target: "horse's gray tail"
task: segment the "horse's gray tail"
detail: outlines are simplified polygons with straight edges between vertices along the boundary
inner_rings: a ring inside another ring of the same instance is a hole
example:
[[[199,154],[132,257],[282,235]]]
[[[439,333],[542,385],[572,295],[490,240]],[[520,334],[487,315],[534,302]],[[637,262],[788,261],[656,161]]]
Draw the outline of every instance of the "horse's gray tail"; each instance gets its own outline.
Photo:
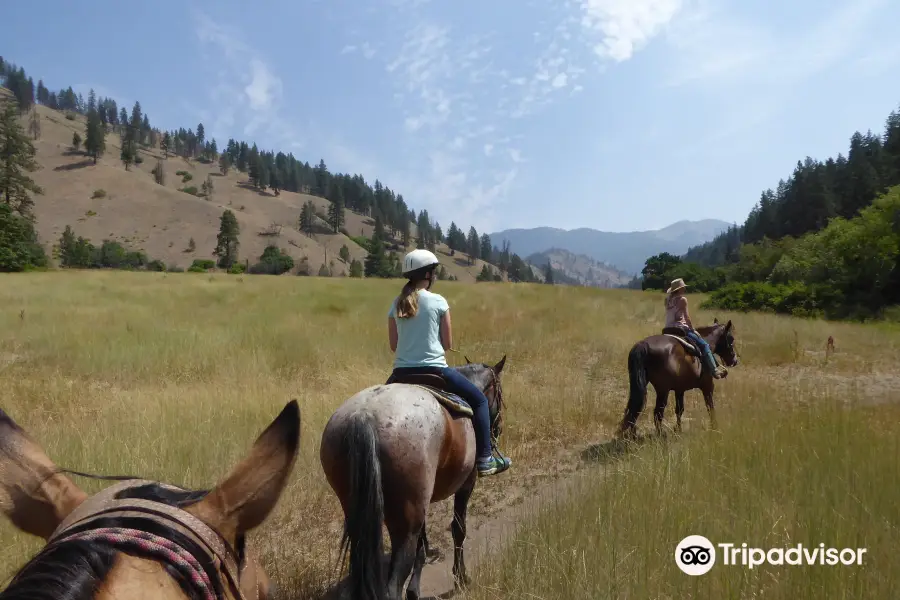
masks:
[[[385,600],[384,572],[382,566],[383,543],[382,534],[383,512],[383,495],[380,463],[378,455],[378,436],[371,419],[363,413],[350,421],[344,439],[344,455],[348,460],[350,485],[347,512],[341,546],[341,559],[349,552],[349,586],[351,598],[362,600]]]
[[[648,342],[642,341],[634,345],[628,356],[629,388],[629,395],[624,417],[620,430],[633,429],[638,416],[644,407],[648,385],[646,363],[649,357],[650,347]]]

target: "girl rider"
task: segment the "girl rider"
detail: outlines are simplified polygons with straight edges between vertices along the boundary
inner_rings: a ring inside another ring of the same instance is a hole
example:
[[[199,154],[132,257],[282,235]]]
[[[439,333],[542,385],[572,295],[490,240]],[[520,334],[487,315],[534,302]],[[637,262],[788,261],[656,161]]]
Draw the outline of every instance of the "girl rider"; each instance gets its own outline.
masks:
[[[417,249],[407,254],[404,259],[403,274],[408,280],[388,313],[388,327],[391,350],[395,352],[394,373],[398,376],[417,374],[432,374],[442,376],[448,385],[447,390],[465,399],[474,411],[473,420],[476,442],[476,467],[479,476],[491,475],[505,471],[511,466],[511,460],[505,457],[497,458],[492,451],[490,431],[488,400],[482,391],[455,369],[449,367],[445,359],[445,350],[452,348],[451,322],[448,303],[443,296],[430,292],[439,261],[433,253],[424,249]]]
[[[701,350],[710,372],[714,378],[718,379],[728,375],[724,367],[718,365],[708,344],[693,328],[688,309],[688,302],[684,293],[687,286],[682,279],[678,278],[672,281],[665,298],[666,317],[665,328],[675,327],[683,330],[688,337],[696,343]]]

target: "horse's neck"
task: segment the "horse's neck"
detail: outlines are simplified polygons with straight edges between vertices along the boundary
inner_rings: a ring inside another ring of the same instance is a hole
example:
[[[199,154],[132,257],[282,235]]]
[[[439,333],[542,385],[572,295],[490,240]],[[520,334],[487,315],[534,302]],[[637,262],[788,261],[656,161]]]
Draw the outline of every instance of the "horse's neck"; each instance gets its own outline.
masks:
[[[697,330],[701,337],[708,343],[712,346],[713,342],[717,341],[719,333],[719,327],[715,326],[705,328],[698,328]]]

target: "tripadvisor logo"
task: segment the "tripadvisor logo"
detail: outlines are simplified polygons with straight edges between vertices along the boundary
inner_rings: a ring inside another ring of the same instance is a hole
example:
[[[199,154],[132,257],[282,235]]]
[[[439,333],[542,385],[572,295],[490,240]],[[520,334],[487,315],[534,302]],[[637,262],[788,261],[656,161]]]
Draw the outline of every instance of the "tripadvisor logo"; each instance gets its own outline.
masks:
[[[766,550],[760,548],[750,547],[746,544],[722,543],[714,544],[704,536],[690,535],[679,542],[675,550],[675,561],[680,570],[688,575],[697,576],[702,575],[710,571],[720,557],[721,564],[732,566],[741,566],[751,569],[764,564],[777,566],[820,565],[826,566],[845,565],[861,565],[867,548],[839,548],[827,547],[822,543],[811,548],[800,544],[784,548],[773,548]]]

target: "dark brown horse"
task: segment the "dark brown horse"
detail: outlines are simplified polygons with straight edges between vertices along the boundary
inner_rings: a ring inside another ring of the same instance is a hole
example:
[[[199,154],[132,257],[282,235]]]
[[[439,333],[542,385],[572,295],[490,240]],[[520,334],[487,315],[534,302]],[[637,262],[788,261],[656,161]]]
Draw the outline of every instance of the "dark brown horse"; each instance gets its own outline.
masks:
[[[629,396],[623,419],[620,425],[619,434],[631,437],[636,433],[636,422],[645,405],[648,383],[653,385],[656,395],[654,421],[659,434],[670,390],[675,393],[676,432],[681,432],[681,418],[684,411],[684,395],[686,391],[699,388],[703,394],[713,428],[717,427],[713,399],[714,379],[707,369],[703,369],[699,352],[688,339],[681,337],[677,339],[667,331],[663,334],[650,336],[636,343],[628,354],[628,367],[630,386]],[[724,325],[719,324],[716,318],[714,325],[695,329],[709,345],[714,354],[719,355],[728,367],[737,366],[738,360],[734,345],[734,329],[731,321]]]
[[[89,477],[121,480],[90,497],[63,473],[84,474],[60,470],[33,439],[0,408],[0,509],[19,530],[46,539],[44,548],[17,572],[0,596],[4,600],[65,598],[72,600],[114,600],[266,600],[272,591],[267,576],[246,547],[245,534],[262,523],[277,503],[294,465],[300,437],[300,412],[296,401],[290,402],[258,438],[248,454],[212,491],[193,491],[152,481],[122,477]]]
[[[468,503],[476,483],[474,427],[470,416],[449,410],[424,385],[441,388],[444,380],[431,374],[407,377],[401,382],[370,387],[349,398],[332,415],[322,434],[320,457],[327,480],[340,501],[345,517],[341,546],[343,555],[349,548],[349,598],[356,600],[399,600],[406,580],[410,577],[406,597],[411,600],[420,598],[420,579],[428,548],[425,523],[428,505],[454,495],[454,515],[451,525],[454,547],[453,574],[457,587],[468,583],[463,554]],[[505,355],[495,366],[469,363],[456,369],[487,395],[493,439],[501,435],[503,401],[500,377],[506,359]],[[382,568],[382,523],[386,523],[391,541],[391,556],[387,583]]]

